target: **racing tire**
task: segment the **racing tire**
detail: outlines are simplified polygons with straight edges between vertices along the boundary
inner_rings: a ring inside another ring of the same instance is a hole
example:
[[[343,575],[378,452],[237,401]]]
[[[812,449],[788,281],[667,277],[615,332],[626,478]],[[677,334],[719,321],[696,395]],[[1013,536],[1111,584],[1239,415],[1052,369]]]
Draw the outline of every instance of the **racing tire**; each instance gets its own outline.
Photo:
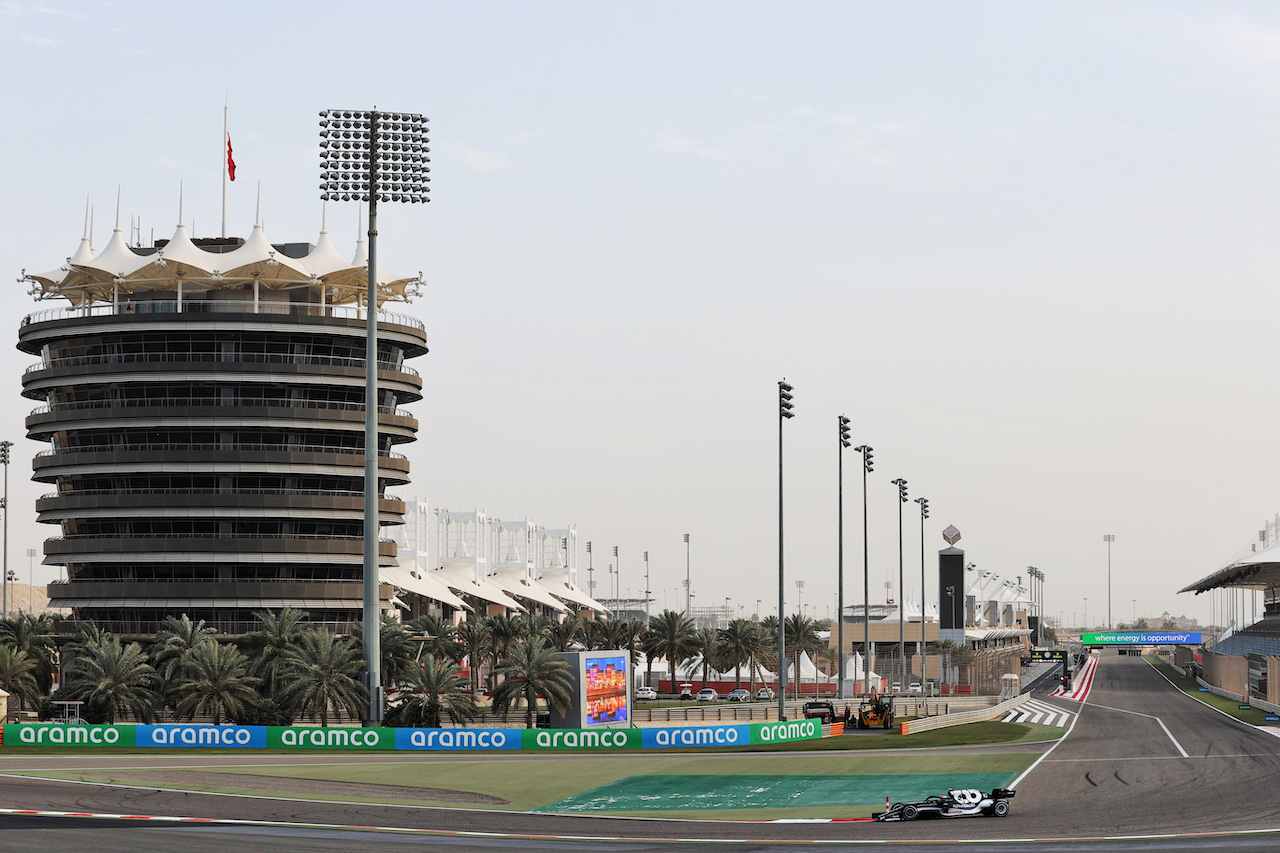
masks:
[[[912,821],[916,819],[919,813],[917,807],[911,803],[902,807],[901,816],[904,821]]]
[[[997,800],[993,805],[991,811],[991,815],[998,817],[1004,817],[1008,815],[1009,811],[1009,803],[1004,800]]]
[[[891,724],[891,720],[886,717],[883,723],[883,728],[887,730],[889,729]]]

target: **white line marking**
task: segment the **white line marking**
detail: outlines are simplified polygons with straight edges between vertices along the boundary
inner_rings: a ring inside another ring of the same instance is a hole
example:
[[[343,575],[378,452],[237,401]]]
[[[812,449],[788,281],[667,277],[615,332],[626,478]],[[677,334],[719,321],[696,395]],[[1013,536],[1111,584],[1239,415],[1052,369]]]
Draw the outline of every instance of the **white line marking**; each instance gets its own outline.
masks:
[[[1010,788],[1016,789],[1020,782],[1025,778],[1059,746],[1069,737],[1079,719],[1082,714],[1076,714],[1073,719],[1070,726],[1064,734],[1059,739],[1008,786]]]
[[[1134,711],[1106,706],[1093,703],[1096,707],[1156,720],[1162,729],[1177,749],[1183,758],[1188,758],[1189,756],[1159,717],[1152,715]]]

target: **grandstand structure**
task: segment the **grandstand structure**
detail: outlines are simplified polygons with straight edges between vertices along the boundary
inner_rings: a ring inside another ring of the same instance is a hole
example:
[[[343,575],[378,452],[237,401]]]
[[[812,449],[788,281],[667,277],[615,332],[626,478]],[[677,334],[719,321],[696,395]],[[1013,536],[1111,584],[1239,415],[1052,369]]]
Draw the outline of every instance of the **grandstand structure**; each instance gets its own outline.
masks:
[[[1258,531],[1258,542],[1252,542],[1214,572],[1181,589],[1180,593],[1210,594],[1216,622],[1225,628],[1210,640],[1197,662],[1191,649],[1180,649],[1175,661],[1182,666],[1198,663],[1202,683],[1216,693],[1280,713],[1280,515]],[[1261,614],[1256,604],[1259,597],[1261,601]]]

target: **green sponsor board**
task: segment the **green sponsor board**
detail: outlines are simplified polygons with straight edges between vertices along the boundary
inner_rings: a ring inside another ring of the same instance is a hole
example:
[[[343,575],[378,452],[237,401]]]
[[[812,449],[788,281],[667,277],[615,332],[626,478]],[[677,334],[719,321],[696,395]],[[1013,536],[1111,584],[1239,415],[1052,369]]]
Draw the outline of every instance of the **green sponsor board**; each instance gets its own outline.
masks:
[[[348,750],[353,749],[393,750],[396,746],[395,730],[390,728],[303,727],[267,727],[267,748],[315,750],[320,749]]]
[[[751,744],[763,744],[822,738],[822,729],[821,722],[816,719],[802,719],[783,722],[751,724]]]
[[[565,729],[526,729],[521,732],[521,749],[526,750],[603,749],[640,748],[642,744],[641,729],[604,728],[595,730]]]
[[[135,747],[135,730],[133,726],[42,724],[3,725],[3,742],[4,746],[35,745],[80,746],[89,747]]]

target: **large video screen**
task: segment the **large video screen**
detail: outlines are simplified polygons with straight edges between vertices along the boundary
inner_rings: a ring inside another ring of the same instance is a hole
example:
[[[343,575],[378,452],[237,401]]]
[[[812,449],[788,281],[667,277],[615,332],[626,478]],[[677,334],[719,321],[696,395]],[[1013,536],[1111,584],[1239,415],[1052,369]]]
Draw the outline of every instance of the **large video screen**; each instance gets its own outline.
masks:
[[[624,723],[628,721],[628,685],[627,660],[626,656],[589,657],[583,656],[583,687],[585,695],[585,710],[584,727],[595,725]]]

